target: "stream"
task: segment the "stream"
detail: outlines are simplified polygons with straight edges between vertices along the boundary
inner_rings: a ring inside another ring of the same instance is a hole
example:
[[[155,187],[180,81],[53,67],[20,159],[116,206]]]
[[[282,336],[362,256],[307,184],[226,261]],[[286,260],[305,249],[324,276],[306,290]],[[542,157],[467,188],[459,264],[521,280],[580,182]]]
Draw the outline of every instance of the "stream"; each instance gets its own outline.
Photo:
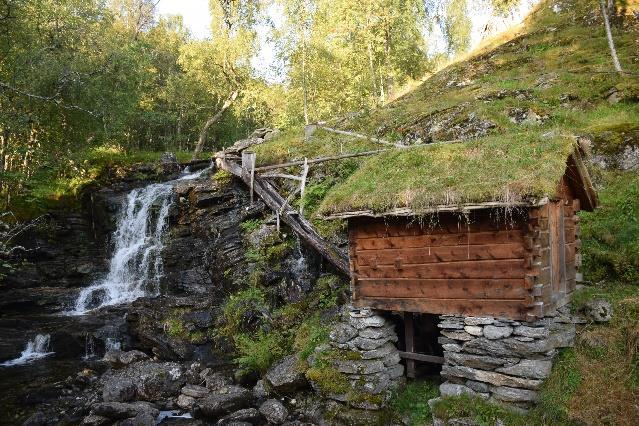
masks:
[[[128,304],[142,297],[154,297],[160,294],[159,281],[163,273],[162,257],[163,241],[167,231],[169,211],[175,201],[174,186],[179,182],[197,179],[210,170],[210,167],[193,173],[183,171],[177,179],[161,183],[154,183],[129,191],[117,212],[116,229],[111,238],[112,253],[108,266],[108,272],[83,288],[65,310],[56,312],[46,308],[25,312],[20,309],[0,313],[0,333],[14,340],[22,336],[24,343],[22,351],[13,358],[0,362],[0,424],[20,424],[36,404],[47,404],[53,399],[64,415],[65,406],[73,407],[73,392],[81,388],[76,383],[97,380],[97,375],[107,367],[99,361],[108,349],[119,349],[127,340],[125,320]],[[84,336],[84,348],[78,341],[77,336]]]

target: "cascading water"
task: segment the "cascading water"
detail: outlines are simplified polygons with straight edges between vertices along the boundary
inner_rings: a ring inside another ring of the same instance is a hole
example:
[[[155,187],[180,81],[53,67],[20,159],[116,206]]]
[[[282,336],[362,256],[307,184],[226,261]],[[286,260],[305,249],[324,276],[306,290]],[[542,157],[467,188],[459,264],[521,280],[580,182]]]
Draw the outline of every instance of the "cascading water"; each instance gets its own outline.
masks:
[[[167,226],[169,211],[173,201],[172,191],[176,182],[196,178],[209,169],[205,169],[198,172],[187,174],[174,181],[152,184],[145,187],[132,190],[126,197],[117,221],[117,228],[113,236],[114,248],[107,276],[82,290],[70,315],[81,315],[92,310],[107,306],[131,302],[146,295],[154,296],[159,293],[159,282],[162,275],[162,259],[160,255],[163,247],[163,237]]]
[[[54,353],[49,351],[50,341],[50,335],[43,335],[37,334],[33,340],[28,341],[26,347],[18,358],[0,364],[0,366],[10,367],[11,366],[23,365],[39,359],[53,354]]]

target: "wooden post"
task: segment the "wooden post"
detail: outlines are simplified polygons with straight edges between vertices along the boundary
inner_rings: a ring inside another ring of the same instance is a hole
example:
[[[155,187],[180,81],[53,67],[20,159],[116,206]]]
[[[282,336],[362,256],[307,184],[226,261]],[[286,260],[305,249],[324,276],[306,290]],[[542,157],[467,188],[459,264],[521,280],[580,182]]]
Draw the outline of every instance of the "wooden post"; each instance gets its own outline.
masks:
[[[250,202],[252,206],[254,199],[254,178],[255,174],[256,154],[251,151],[246,150],[242,152],[242,170],[243,174],[249,178],[250,182]]]
[[[279,210],[276,210],[276,229],[279,236],[280,230],[280,215]]]
[[[414,314],[411,312],[404,312],[405,341],[406,353],[415,353],[414,324]],[[408,378],[415,378],[415,360],[406,358],[406,374]]]
[[[305,190],[306,181],[309,168],[307,158],[305,158],[304,161],[301,178],[300,191],[300,206],[299,211],[300,215],[303,215],[303,211]]]

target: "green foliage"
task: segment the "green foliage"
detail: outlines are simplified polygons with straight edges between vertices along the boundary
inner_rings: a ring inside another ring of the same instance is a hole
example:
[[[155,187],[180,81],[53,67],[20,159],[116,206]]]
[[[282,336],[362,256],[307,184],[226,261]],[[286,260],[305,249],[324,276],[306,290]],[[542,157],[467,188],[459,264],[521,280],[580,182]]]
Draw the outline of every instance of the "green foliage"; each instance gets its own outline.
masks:
[[[288,340],[279,332],[274,330],[267,332],[261,330],[253,335],[241,334],[234,336],[234,343],[240,355],[235,361],[244,373],[256,372],[261,373],[265,373],[272,364],[287,354],[290,350]]]
[[[250,233],[256,230],[262,225],[263,221],[263,220],[256,218],[254,219],[248,219],[239,224],[244,233]]]
[[[522,426],[531,424],[531,419],[515,413],[501,406],[496,405],[478,397],[473,397],[465,395],[454,397],[446,397],[434,405],[433,410],[434,414],[439,418],[445,420],[456,418],[465,418],[470,417],[480,426],[492,426],[499,420],[509,426]]]
[[[247,330],[246,318],[245,318],[247,311],[268,311],[268,306],[265,293],[262,289],[255,287],[250,287],[234,294],[229,297],[223,306],[222,312],[224,320],[224,325],[220,330],[220,334],[224,336],[231,337]]]
[[[540,419],[549,424],[567,424],[571,423],[569,413],[568,404],[577,391],[582,381],[582,377],[578,365],[575,349],[563,349],[553,362],[553,368],[551,376],[545,381],[541,390],[539,404],[534,411],[533,417],[538,416]]]
[[[320,320],[318,313],[303,322],[297,329],[294,339],[293,348],[298,353],[301,360],[305,361],[312,354],[316,347],[324,343],[328,342],[330,328]]]
[[[396,421],[406,418],[408,419],[408,425],[412,426],[416,426],[429,424],[432,420],[432,415],[427,401],[434,398],[439,395],[437,383],[430,381],[425,381],[419,382],[415,381],[409,383],[403,388],[394,394],[388,408],[390,416]]]
[[[601,205],[596,211],[590,213],[586,212],[581,213],[581,220],[583,264],[586,278],[596,282],[607,279],[612,280],[618,279],[627,282],[639,282],[639,176],[634,173],[608,173],[604,175],[604,187],[599,193]]]

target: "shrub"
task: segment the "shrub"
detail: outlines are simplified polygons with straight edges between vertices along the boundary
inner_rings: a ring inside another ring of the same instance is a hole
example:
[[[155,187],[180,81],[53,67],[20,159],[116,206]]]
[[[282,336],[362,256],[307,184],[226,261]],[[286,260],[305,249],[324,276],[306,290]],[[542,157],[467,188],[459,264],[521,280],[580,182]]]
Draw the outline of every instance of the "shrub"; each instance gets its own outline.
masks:
[[[250,313],[258,311],[263,312],[268,311],[268,306],[264,292],[262,289],[255,287],[249,287],[230,296],[225,303],[222,309],[224,324],[220,331],[220,334],[230,337],[247,330],[251,324],[248,323],[250,319]]]
[[[266,332],[261,330],[254,335],[240,334],[234,337],[235,345],[240,355],[236,360],[236,362],[244,374],[254,372],[263,374],[278,360],[290,352],[290,345],[284,335],[277,331]]]

